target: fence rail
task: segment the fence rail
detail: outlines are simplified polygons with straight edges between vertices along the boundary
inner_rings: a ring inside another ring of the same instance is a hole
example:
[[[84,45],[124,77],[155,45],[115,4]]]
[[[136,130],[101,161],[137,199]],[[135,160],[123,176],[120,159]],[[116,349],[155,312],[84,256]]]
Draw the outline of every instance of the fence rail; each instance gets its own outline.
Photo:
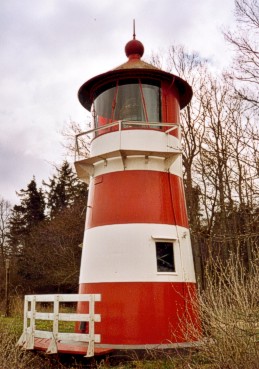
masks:
[[[71,342],[84,342],[88,344],[86,355],[88,357],[94,356],[94,343],[100,343],[101,339],[100,335],[95,333],[95,322],[101,322],[101,315],[95,313],[95,302],[101,301],[101,294],[64,294],[60,295],[29,295],[25,296],[24,305],[24,313],[23,332],[17,344],[27,350],[33,350],[35,345],[34,338],[44,338],[50,340],[47,352],[52,354],[58,352],[58,341]],[[89,322],[89,333],[69,333],[59,332],[59,321],[72,322]],[[85,314],[69,313],[64,313],[60,312],[60,303],[75,302],[80,302],[88,302],[89,306],[89,313]],[[53,322],[51,331],[40,330],[36,329],[36,320],[52,321]],[[53,312],[43,312],[37,311],[38,306],[37,303],[53,303]]]

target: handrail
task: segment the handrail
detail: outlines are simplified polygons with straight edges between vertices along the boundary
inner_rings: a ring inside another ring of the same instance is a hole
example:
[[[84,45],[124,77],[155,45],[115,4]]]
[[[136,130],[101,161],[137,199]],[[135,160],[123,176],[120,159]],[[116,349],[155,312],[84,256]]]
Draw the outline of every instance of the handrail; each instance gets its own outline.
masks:
[[[81,132],[75,135],[75,161],[77,161],[77,158],[80,157],[79,139],[81,136],[85,136],[89,135],[94,134],[94,139],[97,135],[98,137],[98,132],[106,130],[108,130],[113,127],[117,127],[118,125],[118,131],[121,131],[126,128],[133,127],[145,127],[149,129],[156,129],[158,126],[159,128],[166,127],[171,127],[166,130],[167,131],[162,131],[166,134],[170,133],[174,130],[178,128],[179,128],[180,124],[178,123],[170,123],[154,122],[132,121],[123,120],[119,120],[90,130]]]
[[[102,341],[99,334],[95,334],[95,322],[100,322],[101,318],[100,314],[95,314],[95,301],[101,301],[101,294],[64,294],[60,295],[26,295],[24,302],[24,313],[23,332],[17,344],[27,350],[31,350],[34,349],[34,338],[44,338],[51,339],[46,353],[58,353],[58,343],[60,340],[77,342],[79,341],[88,343],[86,357],[94,356],[94,343]],[[67,333],[59,332],[59,321],[80,322],[89,322],[89,333]],[[61,302],[89,302],[89,314],[65,313],[60,313],[59,304]],[[53,321],[52,331],[36,330],[35,320],[46,320]],[[38,312],[36,309],[36,302],[43,303],[53,303],[53,312]]]

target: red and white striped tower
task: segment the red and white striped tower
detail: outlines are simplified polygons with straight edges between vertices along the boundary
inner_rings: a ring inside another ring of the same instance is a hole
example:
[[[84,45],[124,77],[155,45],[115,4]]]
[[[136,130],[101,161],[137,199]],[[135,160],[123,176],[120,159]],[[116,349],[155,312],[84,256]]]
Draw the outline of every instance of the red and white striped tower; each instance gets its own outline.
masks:
[[[163,71],[141,60],[145,47],[133,36],[133,40],[127,43],[125,50],[128,61],[115,69],[95,77],[83,84],[79,91],[79,100],[86,109],[92,112],[94,125],[89,157],[75,162],[79,178],[89,183],[86,226],[82,254],[80,278],[80,293],[101,293],[102,301],[97,304],[97,312],[101,314],[101,322],[96,325],[96,333],[101,334],[101,343],[95,346],[105,348],[138,349],[156,346],[167,347],[176,342],[181,343],[186,342],[186,331],[189,319],[194,317],[195,313],[189,296],[195,294],[195,277],[183,186],[179,111],[191,101],[192,91],[191,87],[179,77]],[[79,312],[84,312],[84,305],[79,305]]]

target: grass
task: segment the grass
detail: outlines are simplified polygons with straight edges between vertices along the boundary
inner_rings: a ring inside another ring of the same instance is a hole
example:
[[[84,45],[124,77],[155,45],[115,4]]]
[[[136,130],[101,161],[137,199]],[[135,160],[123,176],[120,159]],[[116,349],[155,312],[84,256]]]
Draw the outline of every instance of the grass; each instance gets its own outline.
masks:
[[[16,344],[22,332],[23,326],[23,321],[22,316],[17,315],[10,317],[0,317],[0,368],[3,369],[81,369],[89,368],[102,369],[114,368],[121,369],[189,369],[214,369],[210,366],[201,364],[195,355],[192,359],[187,357],[182,358],[178,355],[161,355],[161,352],[157,353],[153,350],[150,357],[141,360],[137,359],[137,355],[133,352],[127,357],[105,359],[93,360],[87,360],[81,357],[76,360],[71,357],[68,363],[68,358],[54,355],[49,356],[42,353],[24,351],[17,347]],[[49,327],[49,321],[42,321],[38,328],[45,330]],[[74,328],[69,321],[65,323],[69,323],[69,329],[73,331]],[[193,362],[191,368],[189,365],[191,361]]]
[[[73,333],[75,328],[75,324],[76,323],[72,322],[59,321],[59,332],[68,333]],[[36,325],[36,330],[48,331],[52,331],[53,324],[52,321],[46,320],[37,320]]]
[[[105,360],[103,359],[88,361],[80,357],[77,362],[71,358],[69,363],[66,357],[65,359],[54,356],[49,356],[33,352],[25,352],[15,346],[16,343],[22,331],[23,322],[22,317],[17,315],[12,317],[0,317],[0,369],[82,369],[86,368],[105,369],[111,368],[124,369],[213,369],[226,368],[231,369],[236,367],[217,365],[219,364],[210,362],[204,353],[196,350],[183,352],[182,351],[171,353],[151,351],[141,361],[133,352],[125,358],[116,358],[111,357]],[[47,329],[49,322],[42,321],[41,329]],[[254,366],[253,369],[257,369],[259,366]],[[70,329],[74,328],[70,325]]]
[[[53,328],[53,321],[49,320],[45,320],[37,319],[35,322],[35,328],[36,330],[45,331],[49,331],[51,332]],[[75,329],[75,322],[71,321],[65,321],[59,320],[59,332],[68,333],[73,333]],[[53,304],[51,303],[45,303],[43,304],[37,303],[36,307],[36,311],[38,312],[47,313],[53,313]],[[61,303],[59,306],[59,312],[62,313],[74,313],[77,311],[76,310],[75,306],[68,306]],[[28,318],[28,327],[30,322]]]
[[[0,331],[3,332],[7,332],[14,335],[14,336],[18,337],[22,334],[23,328],[23,320],[21,317],[17,316],[8,317],[0,316]]]

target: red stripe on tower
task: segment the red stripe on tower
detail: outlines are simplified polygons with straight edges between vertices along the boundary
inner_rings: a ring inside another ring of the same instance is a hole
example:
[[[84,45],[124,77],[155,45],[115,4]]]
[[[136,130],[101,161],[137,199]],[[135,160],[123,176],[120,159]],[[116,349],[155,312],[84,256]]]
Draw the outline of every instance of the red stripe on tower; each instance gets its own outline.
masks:
[[[196,287],[183,186],[179,118],[179,110],[187,105],[192,95],[191,87],[184,81],[178,77],[163,71],[141,60],[144,50],[143,44],[134,38],[126,46],[127,62],[113,70],[93,78],[84,84],[79,91],[79,100],[85,108],[93,113],[93,128],[87,134],[93,135],[90,146],[90,155],[75,163],[78,176],[89,184],[86,225],[81,262],[80,281],[80,293],[94,293],[102,295],[102,301],[97,304],[97,312],[101,314],[101,321],[96,329],[101,336],[99,347],[136,349],[172,343],[188,343],[188,327],[190,323],[195,324],[196,314],[193,301],[196,291]],[[83,304],[79,304],[78,309],[82,314],[87,312]]]
[[[156,171],[140,170],[129,170],[110,173],[96,177],[89,196],[88,208],[87,228],[111,224],[140,223],[171,224],[188,227],[188,223],[186,211],[184,204],[184,196],[182,179],[175,175],[168,173]]]

